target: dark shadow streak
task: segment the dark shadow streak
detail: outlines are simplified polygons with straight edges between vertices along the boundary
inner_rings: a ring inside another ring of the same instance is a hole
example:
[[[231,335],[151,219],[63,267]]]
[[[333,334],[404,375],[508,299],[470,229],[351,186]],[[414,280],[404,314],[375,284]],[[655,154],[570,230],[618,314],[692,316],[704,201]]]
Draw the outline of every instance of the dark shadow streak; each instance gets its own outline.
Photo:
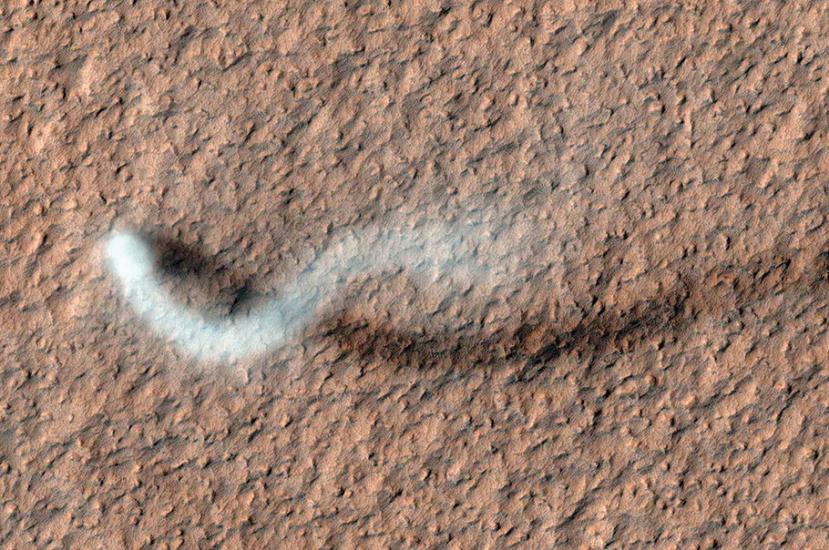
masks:
[[[197,247],[185,245],[174,239],[158,234],[146,234],[142,235],[150,243],[157,256],[157,266],[160,272],[165,276],[204,281],[214,279],[222,279],[232,298],[228,313],[232,314],[239,310],[243,310],[262,298],[262,295],[254,291],[250,286],[250,282],[245,280],[236,273],[220,263],[213,257],[203,254]]]
[[[545,366],[561,355],[575,353],[579,359],[587,355],[597,357],[612,352],[628,353],[650,339],[658,348],[675,338],[694,323],[704,318],[740,315],[747,308],[761,300],[792,291],[825,294],[829,286],[829,254],[778,249],[758,254],[741,265],[720,265],[701,276],[681,275],[679,284],[657,296],[637,302],[630,308],[620,311],[608,310],[595,301],[593,311],[569,323],[540,314],[523,320],[516,328],[501,331],[487,338],[461,332],[438,333],[425,335],[377,323],[368,319],[350,317],[348,312],[325,320],[320,325],[320,335],[334,339],[343,350],[363,360],[379,360],[396,364],[428,368],[443,359],[473,367],[490,365],[507,360],[521,361],[525,365],[515,376],[516,381],[527,381],[535,377]],[[596,288],[593,296],[602,296],[605,289]],[[804,252],[809,261],[802,261]]]

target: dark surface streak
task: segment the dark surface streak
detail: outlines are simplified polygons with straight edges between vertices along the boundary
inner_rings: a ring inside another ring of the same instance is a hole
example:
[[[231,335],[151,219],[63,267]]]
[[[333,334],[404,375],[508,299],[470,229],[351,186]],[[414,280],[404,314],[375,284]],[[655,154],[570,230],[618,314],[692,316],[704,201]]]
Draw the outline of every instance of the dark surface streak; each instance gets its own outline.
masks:
[[[542,313],[525,319],[515,328],[502,330],[487,338],[461,332],[421,334],[377,323],[368,319],[350,317],[347,313],[323,321],[321,336],[333,338],[344,351],[355,354],[362,360],[380,360],[427,367],[442,359],[472,367],[490,365],[506,360],[526,363],[516,375],[516,380],[529,381],[548,364],[564,354],[575,353],[580,359],[589,356],[595,358],[613,352],[629,353],[650,340],[659,349],[696,322],[709,318],[734,318],[761,300],[789,292],[827,294],[828,253],[811,254],[807,251],[777,249],[755,255],[742,265],[721,265],[702,275],[680,275],[678,284],[658,295],[642,299],[629,308],[619,311],[595,303],[593,310],[576,321],[552,319]],[[802,254],[811,260],[800,260]]]

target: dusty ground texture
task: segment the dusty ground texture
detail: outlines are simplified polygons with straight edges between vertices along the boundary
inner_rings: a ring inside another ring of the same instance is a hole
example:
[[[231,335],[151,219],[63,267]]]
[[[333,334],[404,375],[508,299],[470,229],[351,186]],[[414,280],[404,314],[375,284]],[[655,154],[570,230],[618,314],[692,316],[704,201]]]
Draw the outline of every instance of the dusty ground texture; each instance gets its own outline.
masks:
[[[37,2],[0,2],[0,320],[0,540],[3,548],[602,548],[829,547],[829,326],[827,157],[828,13],[823,2],[699,2],[680,7],[601,1],[586,7],[570,2],[319,2],[141,1]],[[352,281],[339,309],[324,316],[296,344],[236,367],[196,365],[133,318],[100,260],[99,240],[116,226],[152,234],[172,293],[210,311],[229,311],[237,302],[276,291],[345,227],[388,223],[392,220],[486,220],[500,237],[488,252],[502,256],[515,281],[490,296],[443,302],[401,274]]]

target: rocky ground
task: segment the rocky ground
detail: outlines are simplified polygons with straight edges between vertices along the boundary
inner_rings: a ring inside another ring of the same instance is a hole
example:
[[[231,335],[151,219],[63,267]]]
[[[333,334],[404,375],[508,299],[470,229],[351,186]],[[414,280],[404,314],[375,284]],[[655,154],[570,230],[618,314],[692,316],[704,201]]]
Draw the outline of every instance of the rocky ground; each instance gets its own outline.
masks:
[[[827,114],[829,10],[820,2],[553,2],[412,2],[48,1],[7,0],[0,4],[0,538],[2,548],[719,548],[829,548],[829,270]],[[165,286],[182,302],[219,316],[277,291],[345,230],[434,221],[487,224],[489,242],[479,251],[509,277],[491,291],[442,296],[401,272],[355,278],[299,339],[264,356],[229,365],[195,362],[135,318],[101,259],[101,240],[114,228],[133,228],[151,238]]]

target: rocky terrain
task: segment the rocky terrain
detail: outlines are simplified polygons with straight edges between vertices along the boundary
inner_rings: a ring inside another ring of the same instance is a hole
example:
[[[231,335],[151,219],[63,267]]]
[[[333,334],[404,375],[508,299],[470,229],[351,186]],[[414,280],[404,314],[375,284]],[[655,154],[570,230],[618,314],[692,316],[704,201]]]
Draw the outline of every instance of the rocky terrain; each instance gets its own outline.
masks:
[[[829,113],[829,10],[822,2],[497,2],[318,2],[101,0],[51,1],[4,0],[0,16],[0,548],[727,548],[829,548],[829,201],[827,195]],[[102,241],[114,229],[141,231],[157,255],[161,284],[180,303],[217,317],[256,307],[311,265],[340,235],[379,227],[410,228],[435,221],[481,228],[474,254],[503,275],[491,288],[423,285],[408,270],[352,276],[329,307],[288,344],[233,364],[195,360],[139,320],[103,261]]]

